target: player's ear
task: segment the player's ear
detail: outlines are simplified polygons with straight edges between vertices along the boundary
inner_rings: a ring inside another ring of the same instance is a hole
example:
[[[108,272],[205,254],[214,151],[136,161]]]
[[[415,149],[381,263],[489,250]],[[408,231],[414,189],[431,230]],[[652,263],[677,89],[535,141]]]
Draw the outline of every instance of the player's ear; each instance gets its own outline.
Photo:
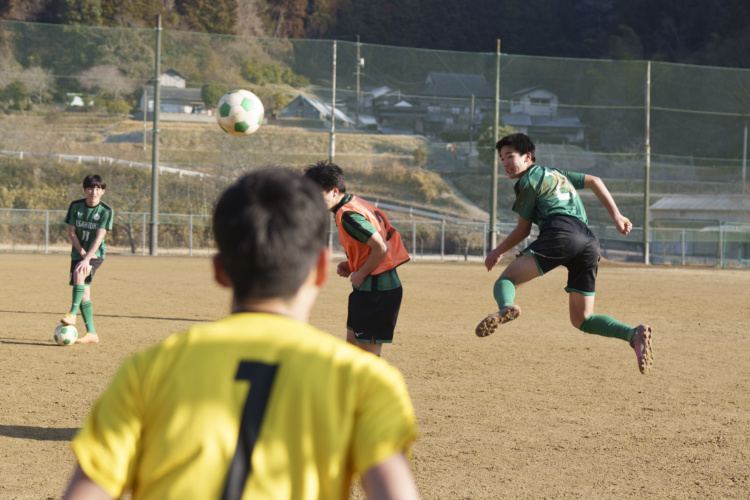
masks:
[[[217,254],[213,257],[212,262],[214,270],[214,277],[217,283],[224,287],[231,288],[232,284],[227,275],[224,269],[221,261],[220,254]]]
[[[316,264],[316,271],[315,286],[321,287],[327,280],[329,275],[332,257],[330,248],[326,246],[319,253]]]

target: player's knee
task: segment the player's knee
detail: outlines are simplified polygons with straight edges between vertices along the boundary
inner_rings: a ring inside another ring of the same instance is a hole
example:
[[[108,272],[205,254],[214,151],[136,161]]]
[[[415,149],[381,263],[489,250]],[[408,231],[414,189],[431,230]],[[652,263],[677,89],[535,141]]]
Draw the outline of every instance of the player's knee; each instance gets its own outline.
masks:
[[[575,313],[571,313],[570,315],[570,319],[571,325],[575,328],[580,330],[586,318],[583,315]]]

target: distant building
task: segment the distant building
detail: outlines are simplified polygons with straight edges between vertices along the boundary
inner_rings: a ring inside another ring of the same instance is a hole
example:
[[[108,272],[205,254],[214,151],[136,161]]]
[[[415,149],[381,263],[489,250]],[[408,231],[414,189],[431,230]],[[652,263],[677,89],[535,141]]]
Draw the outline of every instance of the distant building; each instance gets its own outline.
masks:
[[[281,120],[285,119],[290,120],[296,119],[303,126],[318,126],[322,127],[330,123],[332,112],[331,106],[318,100],[300,95],[281,110],[279,116]],[[336,120],[336,124],[350,127],[354,127],[354,121],[350,118],[340,109],[336,108],[334,112]]]
[[[160,118],[169,121],[208,121],[213,119],[210,115],[213,110],[207,110],[201,96],[201,88],[186,88],[187,78],[177,71],[170,69],[159,76],[160,93]],[[143,117],[143,111],[149,114],[149,118],[153,114],[155,101],[153,79],[149,85],[142,86],[142,93],[139,105],[140,112],[136,118]]]
[[[716,225],[717,222],[750,222],[750,197],[746,196],[714,195],[696,195],[692,196],[666,196],[650,206],[650,221],[655,222],[660,222],[671,225],[690,225],[703,227],[707,224]]]
[[[432,72],[427,75],[424,87],[415,94],[414,103],[425,111],[423,128],[425,132],[437,134],[450,131],[468,131],[472,125],[478,123],[483,114],[494,108],[494,91],[488,84],[483,74],[467,74]]]
[[[510,112],[502,115],[503,123],[523,133],[549,142],[582,143],[585,139],[585,127],[577,116],[559,116],[558,111],[558,100],[557,95],[539,86],[535,86],[514,92],[510,97]]]

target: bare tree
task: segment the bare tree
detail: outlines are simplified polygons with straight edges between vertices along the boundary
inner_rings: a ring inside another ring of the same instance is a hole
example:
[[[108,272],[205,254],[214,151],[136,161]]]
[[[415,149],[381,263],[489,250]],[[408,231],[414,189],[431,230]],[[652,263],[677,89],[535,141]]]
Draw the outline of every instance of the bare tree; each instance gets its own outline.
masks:
[[[115,65],[103,65],[89,68],[80,74],[77,78],[78,83],[87,90],[110,96],[115,100],[119,100],[122,96],[130,93],[135,90],[135,86]]]
[[[21,21],[29,21],[33,22],[38,20],[42,12],[44,12],[51,0],[23,0],[21,1],[14,2],[7,17],[9,19]]]
[[[235,31],[239,36],[263,37],[267,36],[258,12],[259,10],[258,0],[237,0],[237,16],[236,20]]]
[[[51,70],[46,70],[40,67],[32,67],[26,69],[21,72],[19,79],[25,84],[31,95],[37,98],[37,102],[41,103],[45,93],[52,92],[56,89],[56,84],[54,76]]]

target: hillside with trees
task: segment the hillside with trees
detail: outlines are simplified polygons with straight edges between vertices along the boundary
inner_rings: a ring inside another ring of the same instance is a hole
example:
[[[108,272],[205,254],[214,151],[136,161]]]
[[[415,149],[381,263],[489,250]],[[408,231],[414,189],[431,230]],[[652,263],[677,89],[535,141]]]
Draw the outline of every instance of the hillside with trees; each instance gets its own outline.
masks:
[[[282,38],[336,39],[354,41],[358,35],[363,43],[472,52],[494,52],[497,38],[502,39],[502,52],[510,54],[577,58],[643,60],[750,68],[750,4],[745,0],[684,1],[662,0],[478,0],[470,3],[463,0],[261,0],[175,0],[168,2],[143,0],[0,0],[0,19],[49,23],[98,26],[143,27],[153,26],[157,14],[163,15],[163,28],[211,33]]]

